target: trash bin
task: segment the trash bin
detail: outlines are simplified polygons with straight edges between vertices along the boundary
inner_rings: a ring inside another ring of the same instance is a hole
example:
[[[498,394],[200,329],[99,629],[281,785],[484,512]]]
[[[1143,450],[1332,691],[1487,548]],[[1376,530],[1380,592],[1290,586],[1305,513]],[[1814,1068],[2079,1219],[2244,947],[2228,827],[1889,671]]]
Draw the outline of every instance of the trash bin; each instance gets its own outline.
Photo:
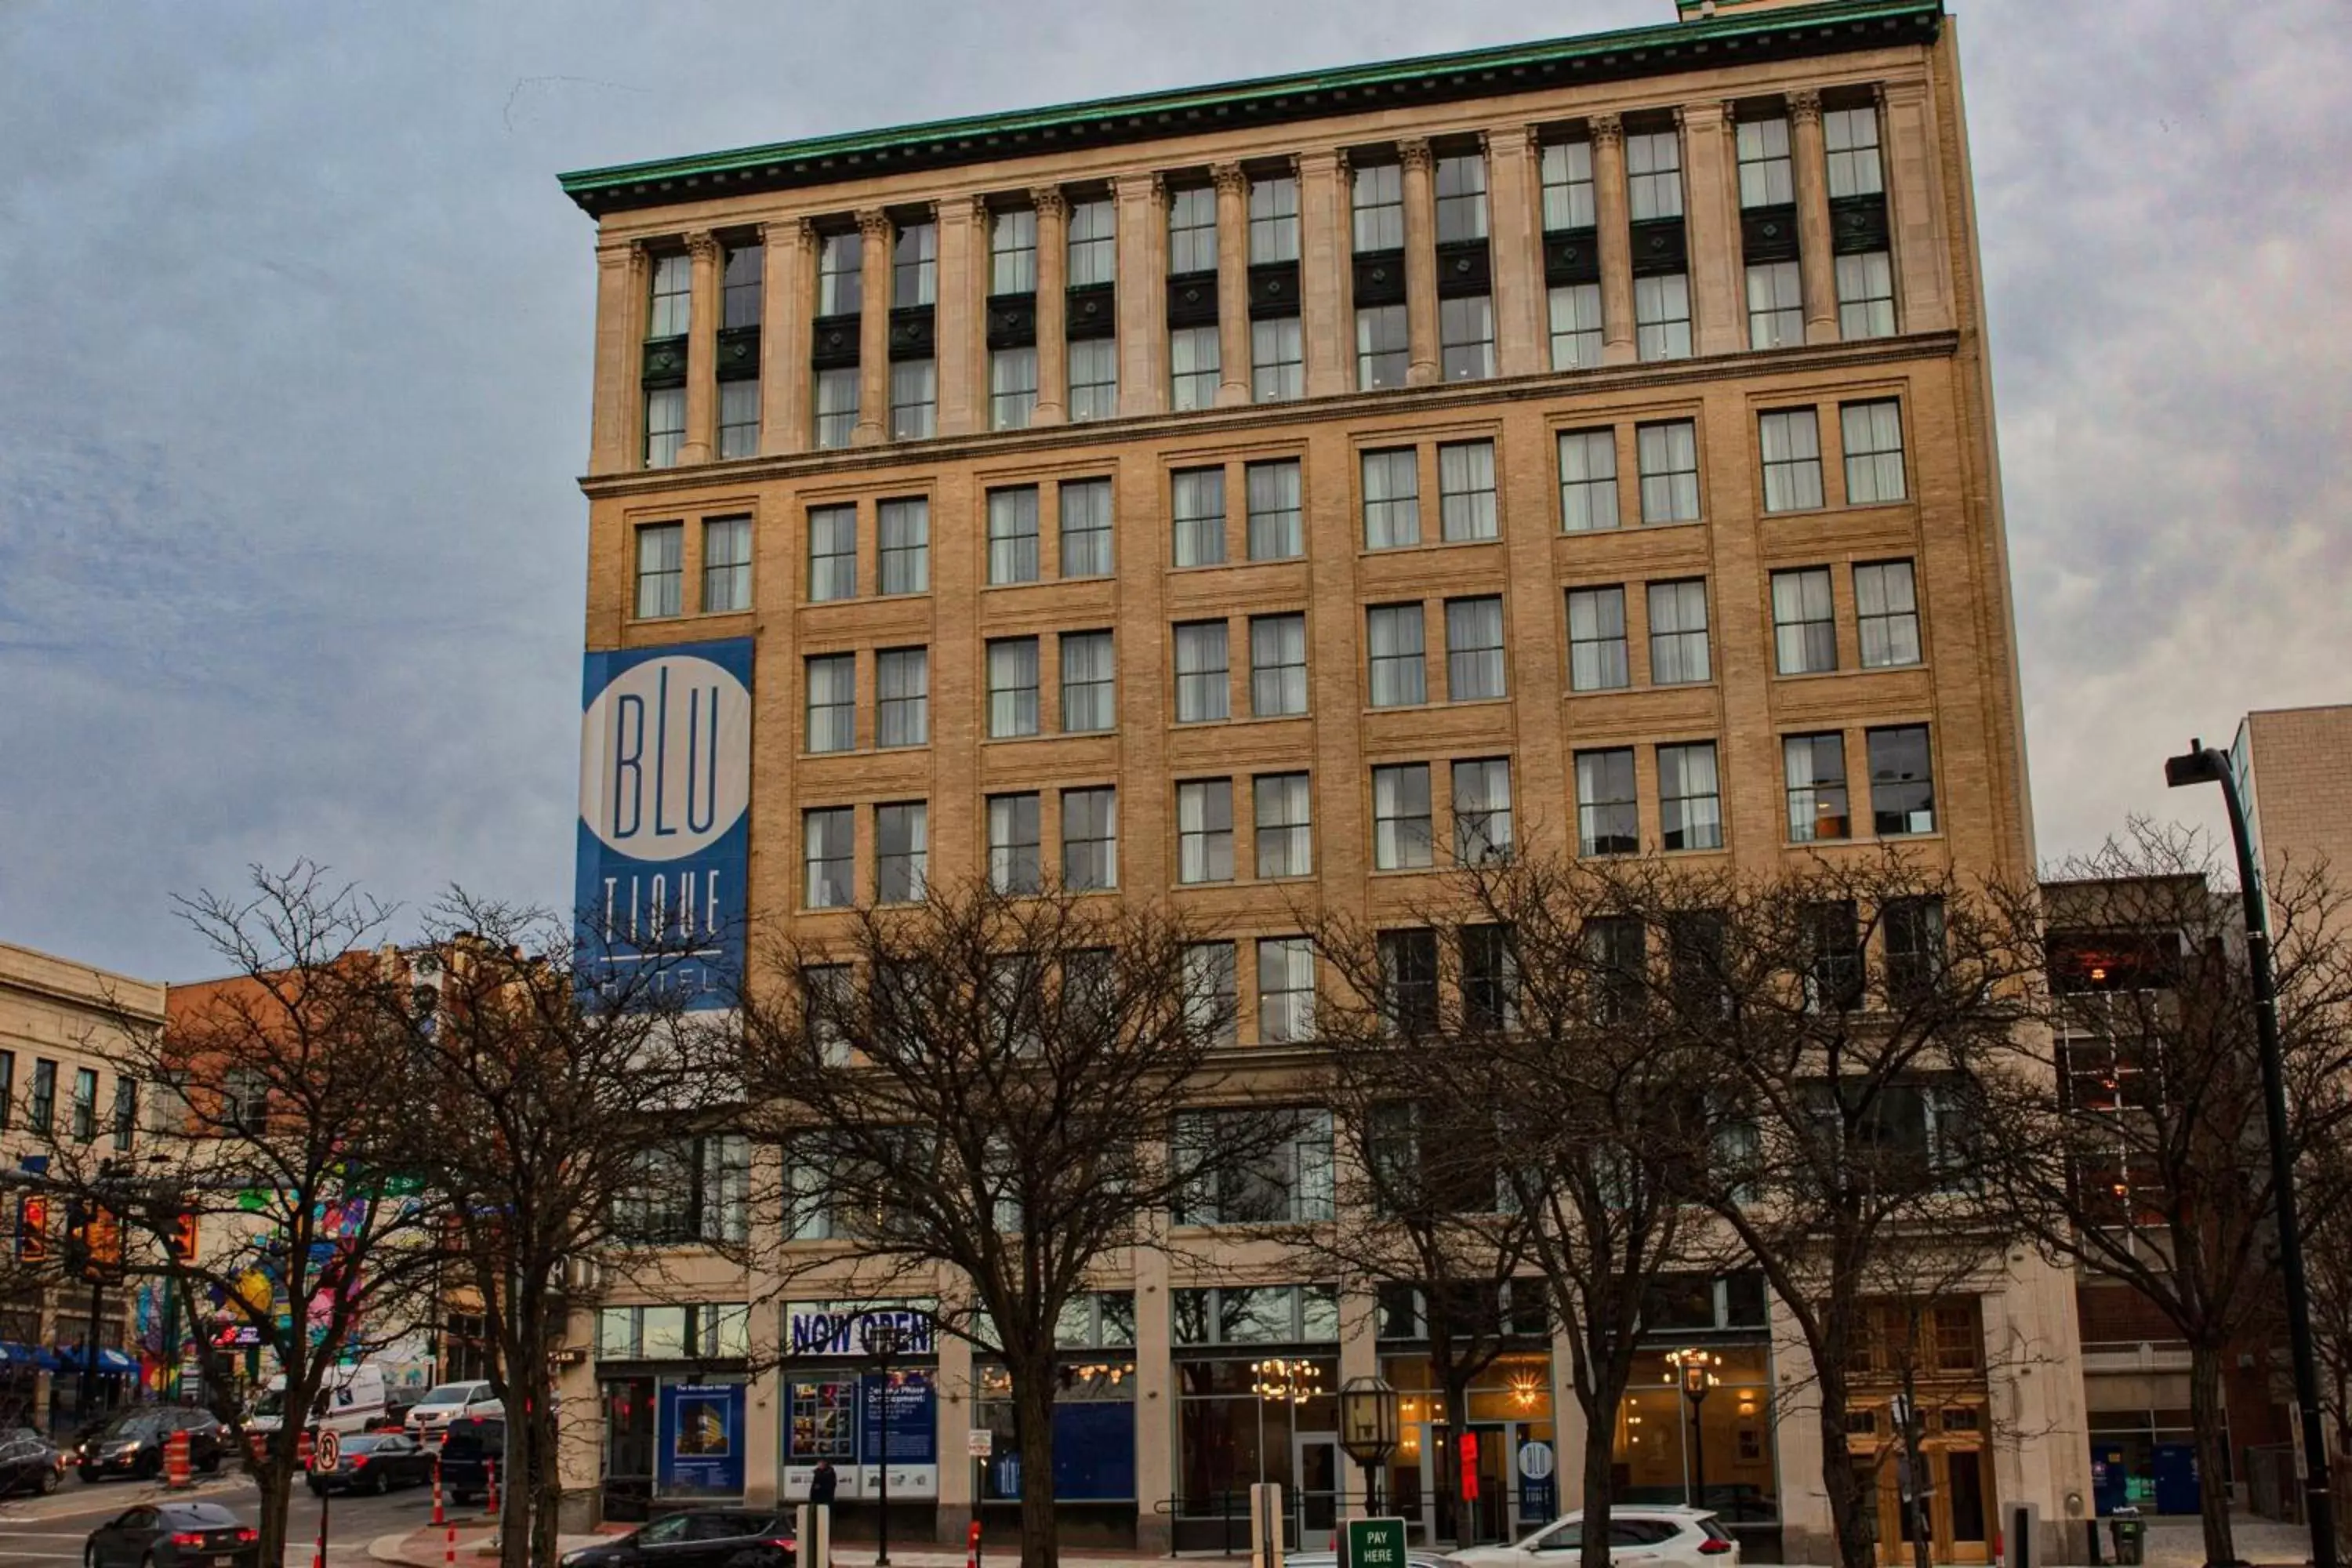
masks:
[[[2136,1508],[2126,1507],[2114,1511],[2110,1518],[2109,1528],[2116,1563],[2128,1566],[2142,1564],[2145,1561],[2146,1523]]]

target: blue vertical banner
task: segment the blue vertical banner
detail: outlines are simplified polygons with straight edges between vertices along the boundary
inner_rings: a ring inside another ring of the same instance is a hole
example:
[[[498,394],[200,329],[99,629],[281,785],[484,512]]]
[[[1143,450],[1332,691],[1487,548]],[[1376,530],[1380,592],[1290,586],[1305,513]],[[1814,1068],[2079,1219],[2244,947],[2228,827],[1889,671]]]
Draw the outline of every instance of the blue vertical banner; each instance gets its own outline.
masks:
[[[674,1383],[662,1385],[659,1400],[656,1490],[666,1496],[740,1496],[744,1489],[745,1387],[741,1384]]]
[[[580,808],[575,888],[583,984],[608,992],[641,988],[630,976],[651,965],[646,983],[684,993],[689,1008],[727,1007],[742,964],[747,900],[753,640],[735,639],[588,653],[584,658]]]
[[[886,1421],[887,1461],[894,1469],[903,1466],[930,1466],[937,1463],[937,1398],[931,1373],[921,1368],[892,1372],[887,1379],[869,1373],[860,1377],[863,1407],[860,1426],[860,1463],[875,1465],[884,1462]]]

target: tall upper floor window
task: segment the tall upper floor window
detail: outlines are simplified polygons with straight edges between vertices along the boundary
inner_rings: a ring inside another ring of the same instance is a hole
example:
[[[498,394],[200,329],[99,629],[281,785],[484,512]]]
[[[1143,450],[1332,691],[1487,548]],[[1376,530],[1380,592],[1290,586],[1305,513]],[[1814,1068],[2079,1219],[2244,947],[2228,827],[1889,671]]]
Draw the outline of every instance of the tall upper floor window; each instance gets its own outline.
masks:
[[[1107,631],[1062,634],[1059,639],[1061,664],[1062,728],[1067,733],[1107,731],[1115,727],[1116,664],[1112,632]]]
[[[893,264],[893,308],[911,308],[935,304],[937,289],[937,225],[923,222],[899,227],[894,245]]]
[[[893,362],[889,374],[891,435],[894,440],[927,439],[935,435],[938,385],[936,360],[923,359]]]
[[[1562,527],[1565,531],[1607,531],[1618,527],[1616,440],[1613,430],[1562,432],[1558,440],[1562,506]]]
[[[1402,249],[1404,242],[1404,222],[1401,164],[1382,163],[1354,168],[1351,183],[1353,248],[1356,253],[1373,253]]]
[[[1623,588],[1617,585],[1568,590],[1570,689],[1578,692],[1621,689],[1631,684]]]
[[[1637,455],[1640,470],[1643,520],[1645,524],[1696,521],[1700,514],[1695,422],[1675,421],[1641,426],[1637,432]]]
[[[1213,407],[1222,374],[1221,335],[1217,325],[1208,324],[1171,330],[1170,336],[1171,390],[1171,406],[1180,412]]]
[[[1703,682],[1710,679],[1707,612],[1704,579],[1654,583],[1648,586],[1651,679],[1657,685]]]
[[[815,508],[808,513],[809,544],[808,599],[816,602],[852,598],[856,595],[857,518],[855,505]]]
[[[686,394],[684,386],[647,388],[645,395],[645,466],[648,468],[663,468],[678,464],[685,436]]]
[[[1597,208],[1591,142],[1580,141],[1546,144],[1541,153],[1542,222],[1546,231],[1574,230],[1596,226]]]
[[[1406,383],[1410,367],[1410,333],[1408,306],[1402,304],[1360,307],[1356,313],[1358,374],[1360,391],[1399,386]]]
[[[1502,601],[1499,595],[1449,599],[1445,605],[1448,664],[1448,700],[1461,701],[1499,699],[1507,693]]]
[[[1741,121],[1736,129],[1740,203],[1743,208],[1785,205],[1795,202],[1789,121],[1784,118]]]
[[[1438,448],[1443,538],[1448,542],[1487,540],[1497,537],[1496,496],[1493,442],[1486,441],[1442,444]]]
[[[1848,504],[1854,505],[1882,504],[1906,499],[1900,405],[1895,399],[1843,405],[1841,415]]]
[[[1626,134],[1625,142],[1631,218],[1636,222],[1683,216],[1684,202],[1678,132],[1670,129],[1657,132]]]
[[[1172,563],[1179,567],[1217,564],[1226,560],[1226,515],[1223,467],[1180,470],[1171,476]]]
[[[927,745],[928,742],[928,648],[914,647],[878,650],[877,657],[877,745],[883,748]]]
[[[702,606],[705,613],[740,612],[751,608],[751,519],[745,517],[708,519],[704,525]]]
[[[883,500],[877,508],[879,592],[884,595],[920,594],[928,591],[929,502],[921,497]]]
[[[1308,707],[1305,616],[1293,613],[1251,616],[1250,624],[1252,714],[1260,718],[1304,714]]]
[[[1177,788],[1179,854],[1179,882],[1188,884],[1232,881],[1234,875],[1233,802],[1230,778],[1180,783]]]
[[[1230,718],[1230,667],[1227,623],[1223,620],[1181,624],[1174,627],[1174,657],[1176,678],[1176,716],[1179,722],[1211,722]]]
[[[1116,214],[1113,201],[1103,199],[1077,202],[1071,205],[1067,232],[1068,285],[1074,287],[1113,283],[1116,277]]]
[[[1116,416],[1118,395],[1118,344],[1114,338],[1094,338],[1068,343],[1067,358],[1068,394],[1067,416],[1074,423]]]
[[[1365,452],[1361,458],[1365,542],[1368,549],[1383,549],[1419,544],[1421,537],[1418,509],[1418,452],[1409,448]]]
[[[991,294],[1034,293],[1036,288],[1036,216],[1034,209],[1021,208],[995,213],[991,230],[992,271]]]
[[[1255,462],[1245,467],[1248,558],[1254,561],[1297,558],[1304,553],[1301,472],[1297,459]]]
[[[1811,408],[1763,413],[1759,417],[1759,435],[1762,457],[1766,511],[1771,512],[1820,509],[1823,500],[1816,413]]]
[[[1486,161],[1481,152],[1437,157],[1434,169],[1436,238],[1440,244],[1486,238],[1488,233]]]
[[[1421,604],[1371,606],[1367,609],[1367,637],[1370,703],[1376,707],[1413,706],[1427,701],[1424,627]]]
[[[1113,568],[1112,542],[1111,485],[1108,479],[1066,481],[1058,487],[1060,575],[1065,579],[1109,575]]]
[[[639,618],[675,616],[683,613],[683,524],[674,522],[642,525],[637,529],[636,614]]]
[[[1253,781],[1256,875],[1265,879],[1312,875],[1311,790],[1308,773],[1258,774]]]
[[[992,738],[1028,736],[1039,733],[1039,647],[1036,637],[991,640],[987,645],[988,734]]]
[[[72,1135],[76,1142],[86,1143],[93,1142],[97,1134],[97,1110],[99,1074],[95,1068],[83,1068],[76,1069],[71,1108]]]
[[[1854,587],[1862,667],[1867,668],[1914,665],[1921,661],[1922,650],[1913,563],[1909,559],[1857,565],[1854,569]]]
[[[1824,110],[1822,115],[1829,194],[1832,198],[1882,194],[1884,184],[1877,111],[1874,105]]]
[[[1192,186],[1171,192],[1168,226],[1171,276],[1215,270],[1217,264],[1216,192],[1211,186]]]
[[[725,328],[754,327],[761,324],[763,290],[764,248],[761,244],[729,247],[726,252],[722,278],[721,326]]]
[[[1372,771],[1375,869],[1425,869],[1433,863],[1430,770],[1425,763],[1375,767]]]
[[[1304,395],[1302,319],[1295,315],[1257,320],[1252,322],[1252,394],[1254,402],[1267,403],[1297,399]]]
[[[836,449],[849,446],[858,418],[861,393],[861,373],[856,366],[824,368],[815,374],[813,419],[814,446],[820,449]]]
[[[646,337],[649,341],[686,335],[689,330],[691,279],[691,259],[685,254],[665,254],[654,258]]]
[[[862,303],[863,237],[855,231],[825,235],[819,245],[817,313],[822,317],[860,312]]]
[[[1033,345],[996,349],[990,353],[990,399],[992,429],[1019,429],[1028,427],[1033,418],[1038,392],[1038,363],[1036,348]]]
[[[1298,185],[1296,177],[1282,176],[1252,180],[1249,189],[1249,259],[1252,264],[1297,261],[1300,257]]]
[[[988,493],[989,583],[995,584],[1031,583],[1039,579],[1039,544],[1038,492],[1034,485],[1011,489],[992,489]]]

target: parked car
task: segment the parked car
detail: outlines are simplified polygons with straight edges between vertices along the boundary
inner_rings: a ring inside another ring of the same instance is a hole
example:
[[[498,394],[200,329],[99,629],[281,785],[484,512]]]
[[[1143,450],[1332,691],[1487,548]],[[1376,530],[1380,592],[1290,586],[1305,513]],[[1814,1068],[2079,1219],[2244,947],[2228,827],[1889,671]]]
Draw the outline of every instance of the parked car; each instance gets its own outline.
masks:
[[[257,1568],[259,1558],[258,1532],[225,1507],[202,1501],[169,1501],[132,1508],[92,1531],[86,1539],[84,1568]]]
[[[440,1384],[429,1390],[410,1407],[405,1425],[410,1436],[430,1442],[453,1420],[466,1417],[503,1416],[503,1405],[486,1379]]]
[[[1285,1552],[1284,1558],[1286,1568],[1339,1568],[1339,1554],[1331,1551]],[[1419,1549],[1410,1549],[1407,1553],[1407,1568],[1462,1568],[1458,1559]]]
[[[0,1497],[23,1490],[46,1494],[56,1491],[68,1462],[64,1453],[30,1427],[0,1431]]]
[[[502,1417],[467,1416],[453,1421],[441,1429],[442,1439],[438,1451],[443,1486],[451,1501],[463,1506],[485,1499],[488,1489],[489,1463],[504,1464],[505,1424]]]
[[[307,1483],[313,1495],[323,1496],[331,1491],[366,1492],[380,1496],[393,1488],[430,1484],[435,1463],[434,1455],[404,1433],[371,1433],[340,1438],[338,1464],[333,1470],[312,1469]]]
[[[1654,1564],[1661,1568],[1738,1568],[1740,1549],[1712,1511],[1681,1505],[1641,1505],[1612,1508],[1609,1518],[1610,1554],[1612,1564]],[[1571,1513],[1510,1545],[1461,1550],[1451,1554],[1465,1568],[1548,1568],[1572,1562],[1581,1547],[1582,1523],[1580,1511]]]
[[[658,1517],[626,1536],[566,1553],[561,1560],[562,1568],[789,1568],[795,1559],[790,1515],[775,1510],[715,1509]]]
[[[222,1462],[225,1429],[210,1411],[185,1405],[138,1405],[116,1412],[80,1440],[74,1455],[79,1478],[90,1483],[109,1476],[128,1476],[149,1480],[163,1473],[167,1440],[175,1431],[188,1433],[191,1467],[206,1474],[217,1471]]]

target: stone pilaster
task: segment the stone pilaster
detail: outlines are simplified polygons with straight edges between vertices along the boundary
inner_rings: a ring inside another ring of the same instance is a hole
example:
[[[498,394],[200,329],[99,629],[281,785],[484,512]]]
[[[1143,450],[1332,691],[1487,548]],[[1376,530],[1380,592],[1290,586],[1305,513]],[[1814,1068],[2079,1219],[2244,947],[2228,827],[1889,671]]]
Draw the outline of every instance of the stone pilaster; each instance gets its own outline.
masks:
[[[1747,348],[1745,298],[1732,106],[1728,101],[1712,100],[1686,105],[1681,112],[1685,187],[1685,218],[1694,319],[1694,348],[1701,355],[1736,353]]]
[[[1884,84],[1879,101],[1881,156],[1886,182],[1896,284],[1896,314],[1899,331],[1948,331],[1956,324],[1956,287],[1941,220],[1942,191],[1934,106],[1925,81]]]
[[[642,462],[640,362],[645,301],[648,288],[646,255],[641,247],[634,243],[601,244],[597,253],[597,302],[594,409],[588,471],[598,474],[635,469]]]
[[[1306,392],[1308,396],[1334,395],[1353,387],[1349,346],[1353,337],[1346,304],[1352,250],[1348,165],[1344,152],[1320,150],[1300,153],[1297,160],[1300,193],[1302,335],[1306,358]]]
[[[888,331],[894,226],[886,212],[869,208],[856,215],[862,241],[862,296],[860,327],[860,393],[858,416],[852,433],[852,446],[880,445],[887,432],[889,387]]]
[[[685,435],[679,456],[680,464],[707,462],[715,455],[717,428],[716,340],[719,305],[720,246],[709,232],[689,234],[687,242],[691,263],[690,301]]]
[[[1490,255],[1498,374],[1505,375],[1535,374],[1546,368],[1548,342],[1539,241],[1539,151],[1535,127],[1501,129],[1486,136]]]
[[[761,451],[766,455],[804,450],[809,442],[811,381],[810,360],[816,237],[813,226],[805,218],[793,223],[770,223],[764,226],[761,386]]]
[[[1427,141],[1416,138],[1399,142],[1403,206],[1409,344],[1407,384],[1430,384],[1439,380],[1438,310],[1436,279],[1433,156]]]
[[[1034,317],[1038,379],[1033,425],[1064,424],[1067,416],[1067,346],[1066,322],[1066,299],[1068,201],[1058,188],[1042,187],[1031,192],[1036,217],[1037,278]]]
[[[1238,164],[1216,164],[1212,171],[1216,195],[1217,225],[1220,382],[1215,403],[1220,406],[1244,405],[1252,401],[1251,330],[1248,310],[1248,179]]]
[[[1631,259],[1630,200],[1622,121],[1617,115],[1594,116],[1589,125],[1593,152],[1596,217],[1601,255],[1604,364],[1631,363],[1636,359]]]
[[[934,318],[935,369],[938,391],[937,430],[941,436],[967,435],[982,427],[979,385],[983,356],[987,215],[983,204],[977,200],[940,202],[937,210],[938,263]]]
[[[1789,99],[1807,342],[1814,343],[1836,342],[1839,336],[1832,226],[1826,176],[1826,153],[1819,93],[1806,89],[1791,94]]]
[[[1166,412],[1169,401],[1165,281],[1167,207],[1166,187],[1159,174],[1119,174],[1113,183],[1118,218],[1118,303],[1119,329],[1119,412],[1123,416]]]

